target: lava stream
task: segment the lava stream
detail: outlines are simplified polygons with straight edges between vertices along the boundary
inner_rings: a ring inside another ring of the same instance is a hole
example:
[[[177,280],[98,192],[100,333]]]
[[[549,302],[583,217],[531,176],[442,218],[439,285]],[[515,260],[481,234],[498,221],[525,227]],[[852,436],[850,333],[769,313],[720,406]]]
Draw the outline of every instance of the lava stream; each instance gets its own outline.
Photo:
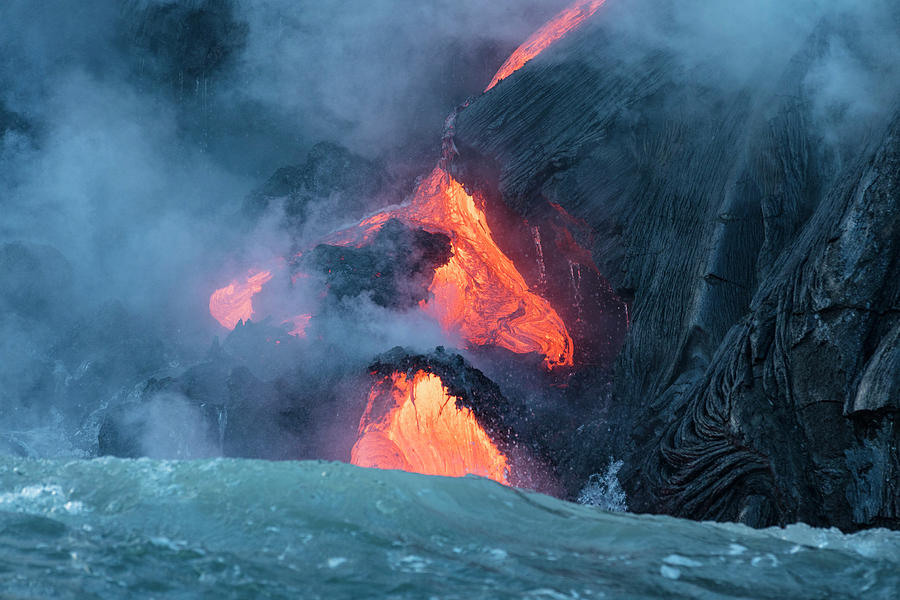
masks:
[[[486,88],[485,92],[491,89],[500,81],[519,69],[553,43],[563,37],[590,17],[604,4],[605,0],[576,0],[573,4],[559,13],[519,46],[502,65]]]
[[[457,405],[457,398],[450,395],[437,375],[419,369],[409,380],[406,373],[395,373],[374,385],[370,393],[366,410],[360,422],[359,437],[351,452],[351,463],[359,466],[401,470],[426,474],[457,477],[472,474],[484,476],[504,484],[508,483],[509,462],[479,423],[469,408]]]
[[[395,218],[432,232],[445,233],[450,236],[453,254],[448,264],[437,269],[429,289],[434,298],[419,304],[423,310],[437,319],[445,330],[458,333],[472,346],[495,345],[519,353],[537,352],[544,356],[546,366],[551,367],[573,364],[573,343],[564,323],[548,301],[531,291],[516,267],[495,243],[484,213],[462,186],[438,166],[419,186],[409,204],[376,215],[365,220],[357,227],[337,234],[333,243],[363,245],[386,220]]]

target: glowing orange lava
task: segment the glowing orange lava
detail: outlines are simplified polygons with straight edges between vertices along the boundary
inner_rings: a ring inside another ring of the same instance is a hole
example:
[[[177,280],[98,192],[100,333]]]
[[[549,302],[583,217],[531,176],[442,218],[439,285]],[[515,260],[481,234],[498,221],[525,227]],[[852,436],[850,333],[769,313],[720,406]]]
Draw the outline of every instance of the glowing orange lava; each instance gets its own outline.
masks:
[[[245,282],[241,283],[234,279],[227,287],[218,289],[210,296],[209,305],[210,314],[223,326],[233,330],[239,321],[249,321],[253,314],[252,296],[260,291],[265,283],[272,279],[271,271],[260,271],[247,277]]]
[[[409,204],[378,214],[363,221],[358,228],[342,232],[335,237],[333,243],[362,245],[388,219],[397,218],[413,226],[450,235],[453,255],[448,263],[437,270],[429,290],[434,295],[429,301],[419,303],[422,309],[436,318],[446,330],[458,333],[471,344],[500,346],[517,353],[537,352],[544,356],[547,367],[571,365],[573,361],[573,344],[564,322],[545,299],[532,292],[512,262],[495,243],[484,213],[462,186],[438,166],[419,186]]]
[[[446,330],[458,333],[470,344],[500,346],[517,353],[539,352],[549,367],[573,364],[573,344],[564,322],[546,300],[531,291],[512,262],[495,243],[483,212],[472,197],[439,165],[419,186],[410,204],[368,217],[356,227],[333,235],[326,242],[362,246],[388,219],[397,218],[410,225],[450,235],[453,255],[449,263],[437,270],[429,290],[433,297],[419,305],[425,312],[435,317]],[[485,91],[490,89],[595,13],[606,0],[577,0],[537,31],[510,56],[497,72]],[[232,330],[239,320],[248,320],[253,314],[251,299],[271,277],[270,271],[262,271],[248,278],[243,285],[234,280],[229,286],[215,291],[210,298],[210,313],[224,326]],[[289,320],[293,324],[292,335],[302,336],[310,316],[302,315]]]
[[[485,91],[489,90],[502,80],[520,68],[527,62],[532,59],[553,43],[561,38],[596,12],[606,0],[576,0],[572,5],[562,11],[538,30],[513,52],[496,73]]]
[[[298,337],[306,337],[306,328],[313,315],[310,314],[301,314],[286,320],[284,323],[292,325],[292,329],[288,333],[291,335]]]
[[[375,384],[370,393],[366,410],[360,422],[359,437],[351,452],[351,463],[359,466],[401,470],[426,474],[456,477],[472,474],[484,476],[504,484],[508,482],[509,462],[478,422],[470,409],[456,406],[457,398],[449,394],[438,376],[419,369],[410,381],[405,373],[396,373]]]

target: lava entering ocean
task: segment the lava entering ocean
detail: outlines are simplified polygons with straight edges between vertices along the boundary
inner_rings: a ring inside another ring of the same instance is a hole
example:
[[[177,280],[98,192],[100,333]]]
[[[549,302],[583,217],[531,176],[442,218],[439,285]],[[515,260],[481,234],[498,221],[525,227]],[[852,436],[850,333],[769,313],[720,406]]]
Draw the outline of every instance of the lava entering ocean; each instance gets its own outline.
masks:
[[[554,42],[560,39],[591,16],[604,4],[605,0],[578,0],[558,14],[543,26],[514,51],[497,72],[485,90],[489,90],[502,80],[523,66],[527,62],[535,57]]]
[[[359,466],[403,470],[433,475],[456,476],[474,474],[490,478],[501,483],[508,483],[509,461],[478,422],[472,410],[458,404],[458,399],[449,393],[438,376],[419,369],[410,379],[406,373],[393,373],[375,384],[370,392],[367,407],[360,422],[359,437],[351,452],[351,463]]]

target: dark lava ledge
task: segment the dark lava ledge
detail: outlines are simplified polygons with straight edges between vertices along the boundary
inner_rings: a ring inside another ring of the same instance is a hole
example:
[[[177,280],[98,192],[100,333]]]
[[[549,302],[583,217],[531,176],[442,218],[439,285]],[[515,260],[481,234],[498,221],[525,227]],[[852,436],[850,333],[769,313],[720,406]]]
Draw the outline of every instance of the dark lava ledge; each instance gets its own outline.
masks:
[[[870,56],[860,49],[863,32],[851,21],[819,23],[788,52],[764,62],[753,79],[722,77],[727,67],[722,56],[686,57],[615,28],[646,2],[608,3],[585,28],[575,31],[457,114],[453,174],[463,183],[499,197],[512,209],[526,217],[550,201],[590,224],[597,234],[592,252],[601,271],[623,298],[632,299],[632,324],[616,366],[610,433],[599,427],[589,443],[624,461],[623,482],[631,509],[698,519],[737,520],[756,527],[801,522],[850,530],[879,526],[900,528],[900,457],[897,415],[900,403],[900,116],[896,107],[870,115],[864,123],[826,122],[815,112],[807,77],[834,42],[852,49],[865,71],[876,76],[895,55]]]

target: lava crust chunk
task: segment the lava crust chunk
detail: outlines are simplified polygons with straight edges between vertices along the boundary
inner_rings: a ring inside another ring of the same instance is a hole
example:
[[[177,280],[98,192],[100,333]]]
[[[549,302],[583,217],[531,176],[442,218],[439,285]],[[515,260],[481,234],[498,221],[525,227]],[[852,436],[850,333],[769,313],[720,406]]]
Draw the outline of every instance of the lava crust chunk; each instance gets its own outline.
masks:
[[[429,287],[434,277],[434,272],[449,261],[452,253],[449,237],[445,234],[431,233],[421,229],[411,229],[397,219],[389,219],[375,234],[371,243],[359,248],[321,244],[314,248],[307,263],[325,275],[329,295],[336,300],[368,293],[375,304],[389,308],[408,309],[429,298]]]

